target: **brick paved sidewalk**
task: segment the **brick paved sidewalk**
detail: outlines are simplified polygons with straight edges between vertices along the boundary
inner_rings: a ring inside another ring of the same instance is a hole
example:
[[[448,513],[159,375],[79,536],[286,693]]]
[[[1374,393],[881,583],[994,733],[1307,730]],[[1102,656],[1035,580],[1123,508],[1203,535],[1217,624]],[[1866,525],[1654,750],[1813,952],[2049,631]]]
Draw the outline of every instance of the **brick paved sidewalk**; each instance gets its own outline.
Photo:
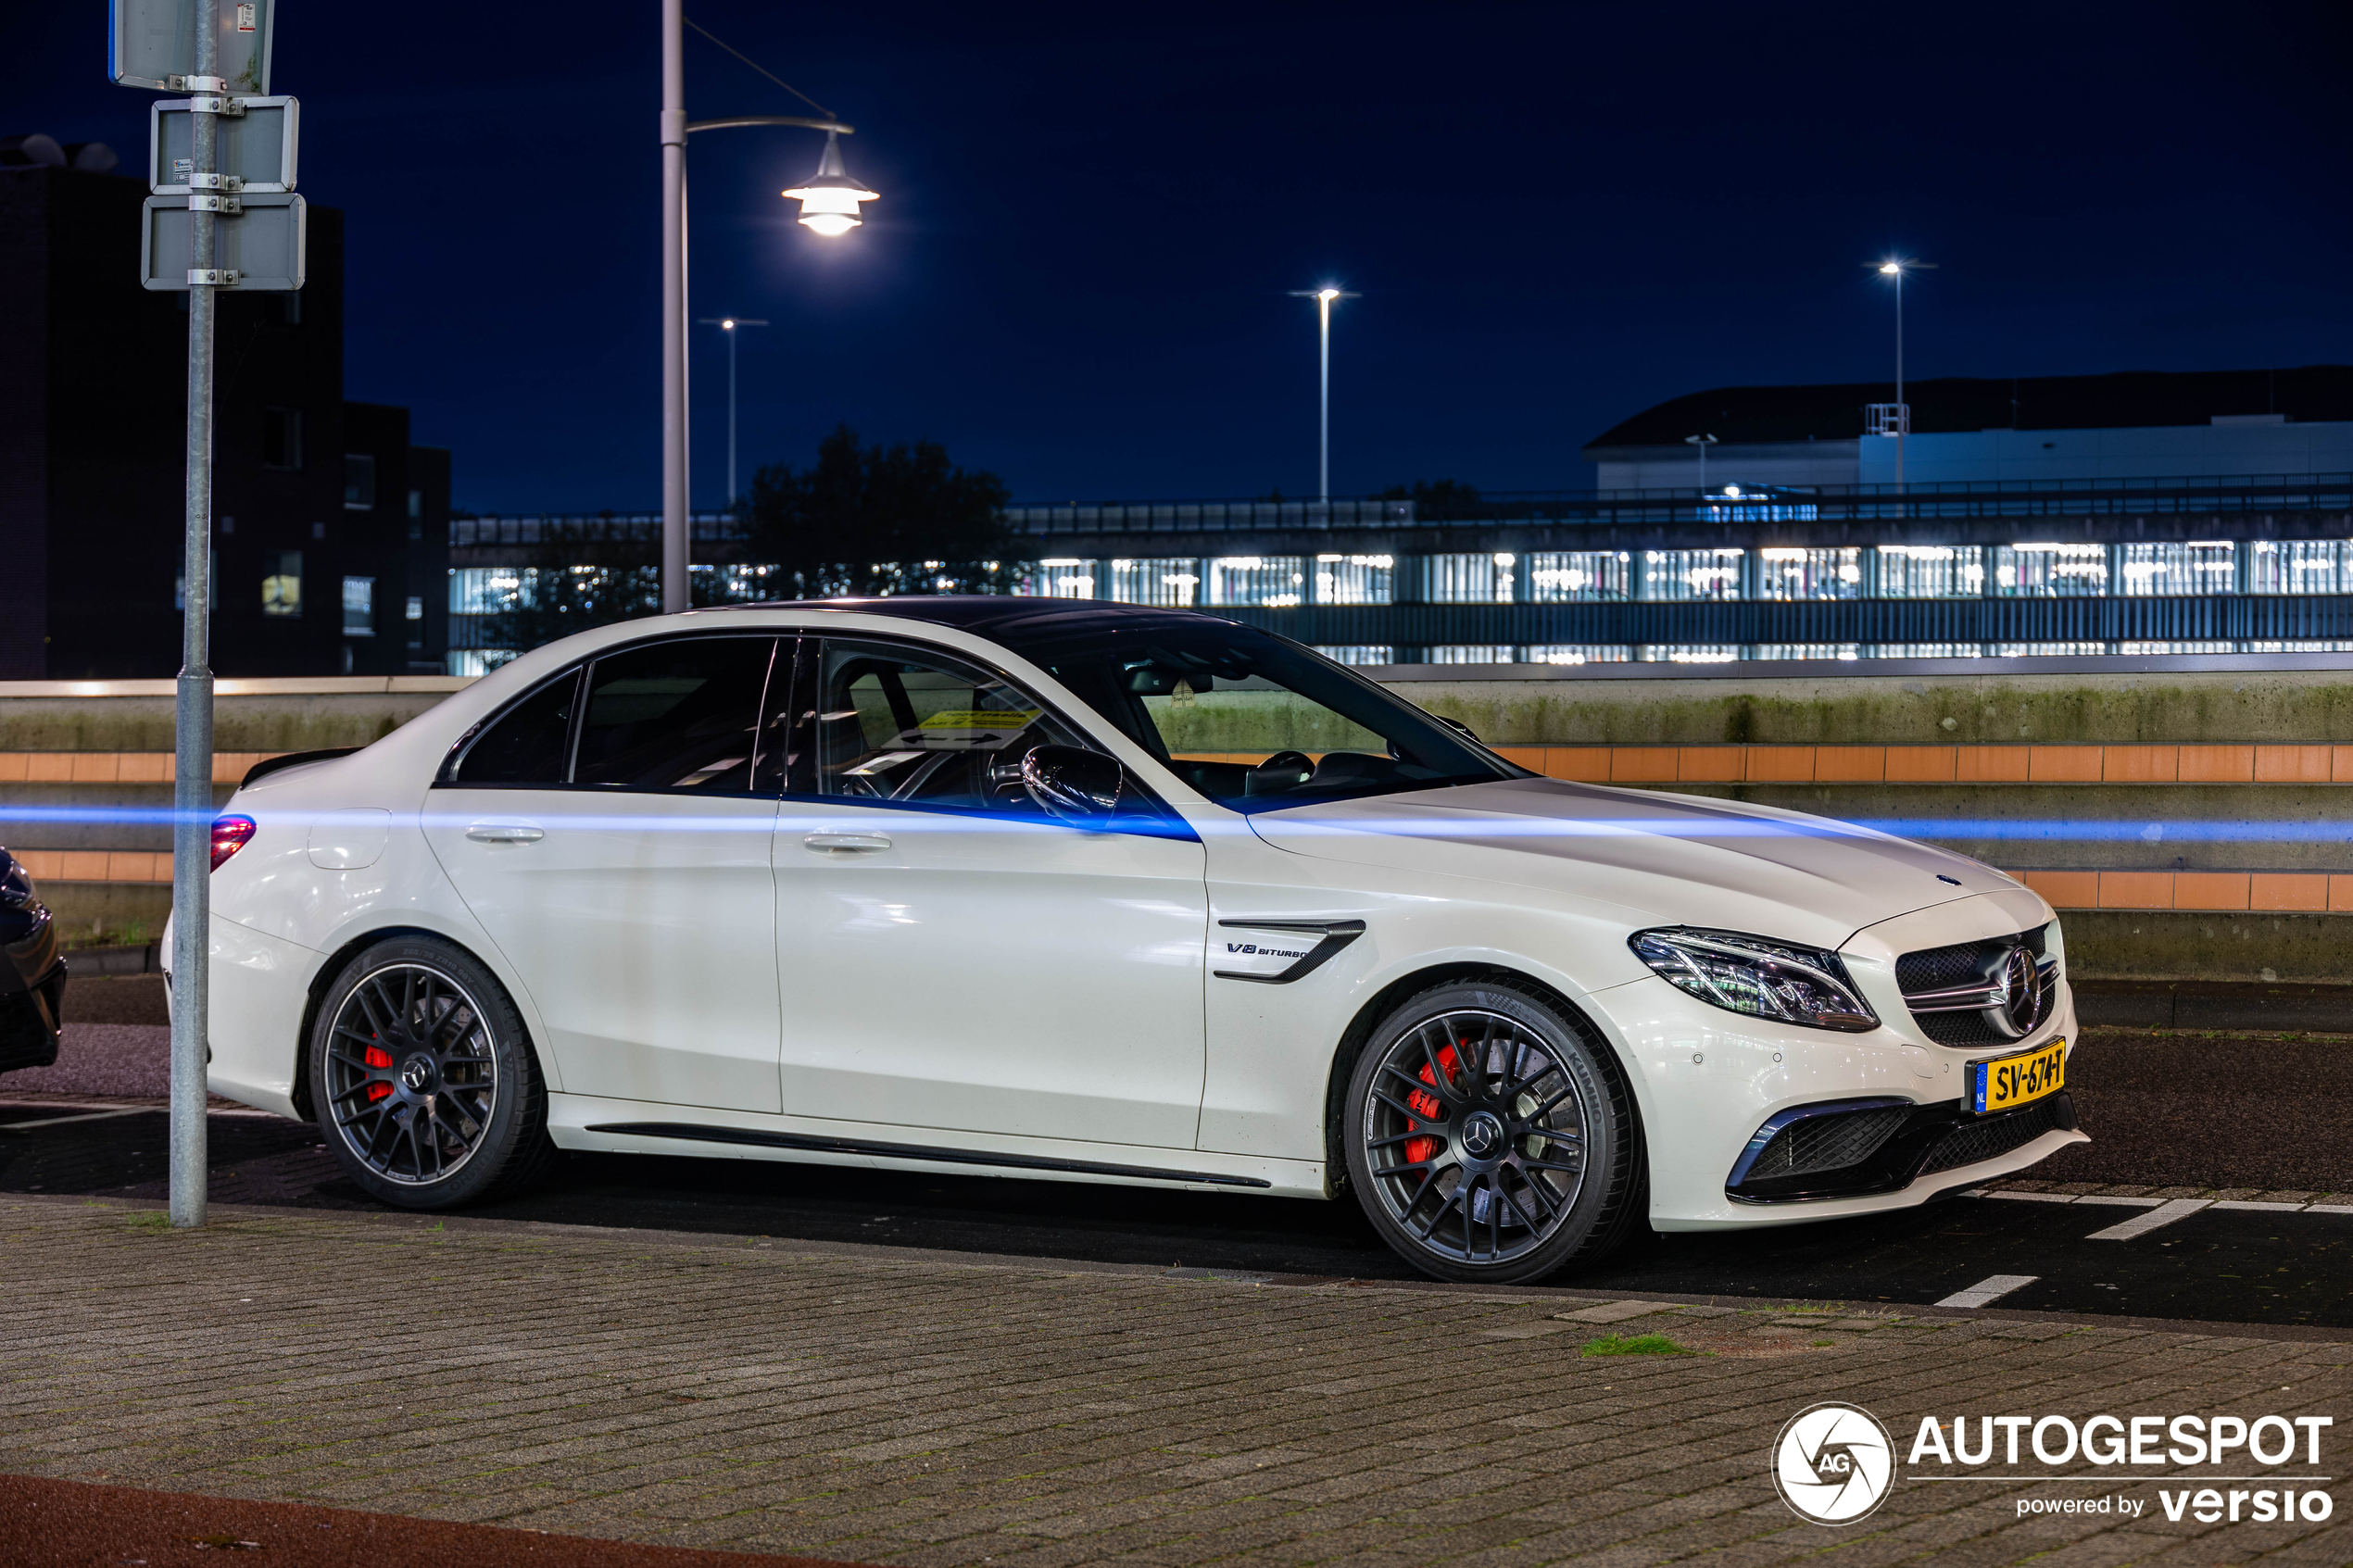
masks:
[[[0,1471],[510,1524],[587,1536],[908,1564],[1047,1567],[1101,1562],[1773,1564],[1819,1557],[1843,1564],[2347,1562],[2353,1524],[2169,1524],[2154,1479],[2036,1485],[1899,1480],[1879,1513],[1842,1531],[1800,1524],[1777,1498],[1766,1470],[1774,1434],[1799,1409],[1835,1397],[1875,1411],[1906,1452],[1923,1414],[2335,1414],[2324,1459],[2353,1439],[2353,1347],[2290,1330],[2244,1336],[1984,1314],[1596,1302],[1569,1293],[1265,1283],[1080,1264],[491,1222],[223,1209],[205,1232],[172,1234],[151,1213],[80,1198],[0,1198]],[[2020,1497],[2138,1498],[2145,1513],[2018,1518]],[[1657,1333],[1702,1355],[1581,1356],[1592,1336]]]

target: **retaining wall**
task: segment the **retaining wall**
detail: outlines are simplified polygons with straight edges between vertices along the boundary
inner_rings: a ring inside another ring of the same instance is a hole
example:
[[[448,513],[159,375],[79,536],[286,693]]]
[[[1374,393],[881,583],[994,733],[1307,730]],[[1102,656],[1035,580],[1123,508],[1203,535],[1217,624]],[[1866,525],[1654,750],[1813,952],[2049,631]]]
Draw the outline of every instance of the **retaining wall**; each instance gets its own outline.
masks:
[[[2144,666],[2213,664],[2221,668],[1923,669],[1868,675],[1839,665],[1559,670],[1527,667],[1394,667],[1372,672],[1412,701],[1466,722],[1516,760],[1547,775],[1745,800],[1894,826],[2021,875],[2065,911],[2071,960],[2079,976],[2149,982],[2341,983],[2353,976],[2353,659],[2145,660]],[[169,833],[160,827],[9,822],[10,805],[170,805],[170,682],[0,684],[0,840],[20,854],[81,940],[141,940],[158,932],[169,905]],[[466,683],[432,677],[220,683],[215,791],[223,799],[252,761],[278,752],[366,745]],[[1202,748],[1249,753],[1260,739],[1239,707],[1204,727]]]

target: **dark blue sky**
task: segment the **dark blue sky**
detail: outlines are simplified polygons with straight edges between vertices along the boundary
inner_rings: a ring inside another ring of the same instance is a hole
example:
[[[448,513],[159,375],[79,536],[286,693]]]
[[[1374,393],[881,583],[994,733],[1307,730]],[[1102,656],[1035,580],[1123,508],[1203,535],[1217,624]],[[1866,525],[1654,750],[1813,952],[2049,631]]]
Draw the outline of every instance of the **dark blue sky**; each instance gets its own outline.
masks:
[[[854,236],[828,243],[796,226],[777,192],[813,169],[821,139],[804,131],[698,134],[692,156],[694,313],[767,316],[741,357],[744,463],[806,456],[837,420],[878,440],[932,436],[1032,501],[1314,493],[1315,424],[1313,305],[1285,293],[1330,280],[1358,291],[1334,330],[1334,493],[1451,475],[1492,490],[1590,484],[1579,446],[1640,407],[1709,384],[1858,380],[1890,373],[1892,307],[1864,262],[1898,249],[1942,264],[1907,289],[1908,372],[1919,377],[2222,368],[2353,360],[2346,21],[2339,5],[2022,6],[815,6],[689,0],[687,14],[859,126],[849,165],[883,194]],[[417,440],[454,449],[457,503],[483,511],[650,508],[659,504],[657,6],[652,2],[442,6],[288,2],[280,21],[274,86],[303,99],[303,192],[349,214],[347,395],[411,406]],[[138,166],[149,95],[106,84],[101,3],[20,8],[0,69],[8,130],[109,140]],[[689,32],[689,113],[806,113],[788,94]],[[724,488],[724,351],[713,328],[696,337],[696,500],[716,505]]]

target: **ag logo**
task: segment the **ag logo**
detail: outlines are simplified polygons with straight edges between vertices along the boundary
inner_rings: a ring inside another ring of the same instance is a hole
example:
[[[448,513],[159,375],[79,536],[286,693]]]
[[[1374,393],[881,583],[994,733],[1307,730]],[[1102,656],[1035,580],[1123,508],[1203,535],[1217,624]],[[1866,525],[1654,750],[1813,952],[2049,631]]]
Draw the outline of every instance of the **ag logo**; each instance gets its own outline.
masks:
[[[1894,1473],[1894,1446],[1884,1427],[1870,1413],[1851,1405],[1827,1401],[1804,1410],[1783,1425],[1772,1451],[1774,1478],[1782,1499],[1802,1518],[1819,1524],[1841,1525],[1857,1522],[1871,1513],[1886,1497]]]

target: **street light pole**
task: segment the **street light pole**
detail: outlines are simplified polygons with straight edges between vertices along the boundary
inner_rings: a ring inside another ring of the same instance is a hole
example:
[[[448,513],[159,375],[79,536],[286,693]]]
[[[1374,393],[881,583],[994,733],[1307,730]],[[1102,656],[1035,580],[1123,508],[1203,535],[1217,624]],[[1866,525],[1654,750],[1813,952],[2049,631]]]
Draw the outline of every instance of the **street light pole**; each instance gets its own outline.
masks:
[[[1685,444],[1694,445],[1698,456],[1698,488],[1704,495],[1706,489],[1705,463],[1707,447],[1718,443],[1718,438],[1712,434],[1694,434],[1684,438]]]
[[[1327,286],[1317,290],[1290,292],[1292,297],[1313,297],[1319,303],[1319,501],[1328,508],[1329,356],[1331,305],[1339,299],[1361,297],[1360,295]]]
[[[729,351],[726,500],[731,507],[739,495],[736,481],[737,468],[737,429],[736,408],[737,378],[736,352],[739,329],[749,326],[764,326],[772,323],[765,320],[737,317],[699,320],[698,324],[718,325],[727,336]]]
[[[1877,270],[1881,275],[1894,278],[1895,293],[1895,403],[1897,450],[1897,484],[1900,492],[1906,484],[1906,443],[1908,435],[1909,415],[1904,391],[1903,282],[1908,270],[1935,270],[1937,264],[1922,262],[1913,258],[1891,258],[1878,265]]]
[[[675,613],[689,608],[686,420],[686,157],[687,129],[684,103],[683,0],[661,0],[663,34],[661,44],[662,99],[659,128],[662,155],[662,277],[663,440],[662,482],[663,525],[660,572],[663,612]]]
[[[684,104],[683,0],[661,0],[662,107],[659,125],[663,160],[662,226],[663,270],[663,518],[660,576],[663,612],[675,613],[690,608],[688,486],[687,318],[687,250],[686,148],[692,132],[750,126],[790,126],[827,131],[827,144],[817,175],[782,194],[802,202],[799,221],[824,236],[836,237],[859,225],[859,206],[877,194],[844,173],[835,137],[853,133],[855,128],[833,119],[755,115],[688,123]]]
[[[172,880],[171,1034],[169,1081],[169,1220],[173,1228],[204,1224],[209,1198],[208,1129],[209,889],[211,864],[214,680],[209,666],[210,546],[217,245],[216,215],[190,199],[192,227],[185,456],[183,660],[176,691]],[[191,102],[191,170],[208,185],[219,175],[218,104],[198,96]],[[218,0],[199,0],[195,11],[195,64],[199,94],[220,94]]]

